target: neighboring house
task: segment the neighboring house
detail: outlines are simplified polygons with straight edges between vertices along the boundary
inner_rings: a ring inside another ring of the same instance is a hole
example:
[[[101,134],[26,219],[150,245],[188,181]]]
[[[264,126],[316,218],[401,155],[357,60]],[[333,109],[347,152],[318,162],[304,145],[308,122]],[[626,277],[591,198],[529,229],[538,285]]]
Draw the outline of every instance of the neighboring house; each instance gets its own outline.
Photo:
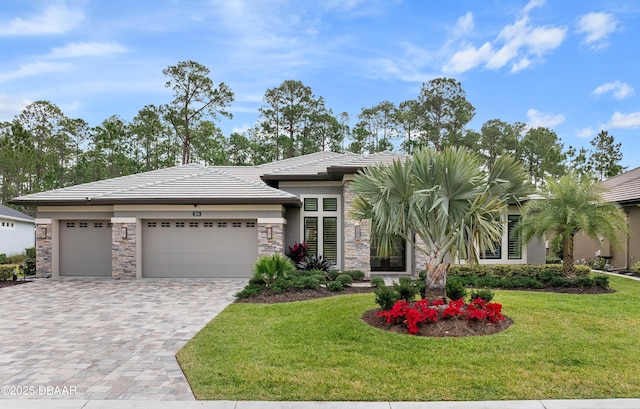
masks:
[[[7,256],[20,254],[24,254],[26,248],[34,247],[35,243],[34,226],[34,218],[6,206],[0,204],[0,254],[6,254]]]
[[[617,248],[612,246],[605,239],[598,243],[582,234],[576,236],[574,251],[575,260],[602,257],[613,266],[614,270],[627,270],[640,260],[640,167],[634,169],[606,180],[602,182],[608,191],[603,195],[608,202],[617,202],[628,216],[630,234],[623,238],[621,247]]]
[[[349,187],[354,173],[366,166],[389,163],[404,156],[388,152],[366,155],[319,152],[312,154],[257,166],[203,166],[191,164],[54,190],[16,198],[13,203],[37,206],[37,259],[39,276],[102,276],[118,278],[161,277],[250,277],[252,267],[258,256],[284,252],[296,242],[307,241],[312,252],[330,258],[340,270],[363,270],[368,276],[372,273],[408,273],[426,266],[411,246],[405,246],[389,259],[380,259],[370,241],[367,222],[354,220],[350,211],[355,196]],[[505,231],[504,250],[493,262],[531,262],[535,252],[544,263],[544,248],[536,252],[523,245],[516,250]]]

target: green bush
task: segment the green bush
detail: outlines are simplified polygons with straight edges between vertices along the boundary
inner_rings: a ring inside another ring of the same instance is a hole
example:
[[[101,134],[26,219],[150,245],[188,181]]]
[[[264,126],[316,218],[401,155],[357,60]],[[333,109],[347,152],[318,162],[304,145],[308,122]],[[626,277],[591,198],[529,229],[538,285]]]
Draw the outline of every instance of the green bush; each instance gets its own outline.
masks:
[[[36,252],[35,247],[31,247],[26,249],[26,254],[24,262],[20,266],[20,271],[24,278],[25,277],[31,276],[36,274]]]
[[[464,299],[467,292],[461,280],[460,280],[455,277],[451,277],[447,280],[446,287],[446,295],[449,299],[453,300]]]
[[[332,281],[335,281],[338,276],[339,274],[340,276],[340,271],[338,270],[330,270],[326,272],[326,274],[327,278]]]
[[[293,284],[292,281],[286,278],[280,278],[276,280],[273,283],[268,286],[268,290],[276,294],[281,294],[287,292],[293,288]]]
[[[556,257],[549,257],[547,258],[546,259],[546,264],[561,264],[562,260],[560,258]]]
[[[602,275],[595,275],[593,278],[595,286],[603,288],[609,288],[609,277]]]
[[[632,271],[636,273],[640,273],[640,262],[636,262],[631,268]]]
[[[277,280],[285,278],[289,272],[295,270],[295,267],[289,258],[278,253],[276,253],[270,256],[261,256],[253,267],[254,276],[253,277],[256,281],[263,280],[266,285],[270,286]]]
[[[364,279],[365,278],[365,274],[363,271],[359,270],[345,270],[347,271],[343,271],[342,274],[347,274],[351,276],[353,280],[356,280],[360,281]]]
[[[250,284],[246,286],[245,285],[244,289],[239,292],[235,294],[235,297],[240,298],[248,298],[254,296],[258,294],[266,288],[262,285],[256,284]]]
[[[0,265],[4,265],[9,263],[9,260],[6,254],[2,253],[0,255]]]
[[[340,283],[343,287],[349,287],[353,284],[353,279],[351,275],[347,274],[341,274],[337,276],[335,281]]]
[[[393,282],[393,286],[394,290],[398,293],[400,299],[410,302],[413,301],[418,292],[418,288],[414,284],[413,280],[408,277],[400,277],[399,283]]]
[[[493,300],[495,293],[489,289],[478,289],[480,290],[475,290],[471,291],[470,295],[470,299],[473,300],[477,298],[480,298],[487,302],[489,302]]]
[[[316,289],[320,287],[320,281],[317,277],[309,276],[304,276],[300,277],[292,277],[288,280],[292,283],[292,289]]]
[[[385,282],[383,278],[379,277],[375,277],[371,278],[371,287],[379,288],[385,286]]]
[[[332,281],[328,283],[327,284],[326,286],[329,291],[335,292],[342,291],[343,289],[343,285],[338,281]]]
[[[595,286],[595,282],[589,277],[579,277],[572,281],[574,286],[591,288]]]
[[[4,264],[0,265],[0,281],[7,281],[11,279],[13,279],[14,274],[18,273],[17,272],[18,267],[17,265],[9,264]]]
[[[426,298],[426,285],[425,280],[421,280],[419,279],[413,281],[413,285],[414,285],[421,298],[424,299]]]
[[[567,287],[570,285],[570,282],[561,276],[555,276],[549,281],[549,285],[556,288]]]
[[[297,268],[303,270],[321,270],[327,272],[334,267],[334,263],[330,259],[325,258],[321,255],[314,255],[307,257],[296,265]]]
[[[374,291],[376,297],[375,302],[384,310],[389,310],[393,307],[394,303],[400,299],[399,294],[395,291],[385,286],[380,286],[382,287],[377,287]]]

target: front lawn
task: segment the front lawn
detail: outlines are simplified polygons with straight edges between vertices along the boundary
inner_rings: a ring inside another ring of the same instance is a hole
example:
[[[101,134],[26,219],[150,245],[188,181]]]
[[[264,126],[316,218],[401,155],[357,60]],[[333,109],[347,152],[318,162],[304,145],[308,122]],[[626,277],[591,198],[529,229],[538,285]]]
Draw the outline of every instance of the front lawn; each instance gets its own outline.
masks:
[[[349,295],[285,304],[232,304],[195,336],[177,355],[179,361],[198,399],[219,400],[342,400],[403,401],[616,398],[640,397],[640,335],[640,282],[611,276],[611,285],[617,292],[612,294],[584,295],[515,291],[497,291],[494,301],[504,304],[503,313],[515,321],[508,330],[490,336],[459,338],[426,338],[385,332],[370,326],[359,319],[364,312],[377,307],[372,294]]]

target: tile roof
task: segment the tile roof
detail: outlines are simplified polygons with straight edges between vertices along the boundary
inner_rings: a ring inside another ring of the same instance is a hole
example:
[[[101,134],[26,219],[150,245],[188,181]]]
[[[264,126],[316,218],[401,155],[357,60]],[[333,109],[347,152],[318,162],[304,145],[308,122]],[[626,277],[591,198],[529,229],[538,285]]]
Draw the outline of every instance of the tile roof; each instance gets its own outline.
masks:
[[[640,167],[639,167],[611,178],[604,181],[603,184],[608,189],[604,196],[607,201],[614,201],[620,203],[627,203],[640,202]]]
[[[226,203],[230,204],[253,203],[278,203],[299,205],[299,199],[294,195],[267,185],[264,180],[284,180],[292,178],[306,180],[329,178],[329,167],[338,172],[348,170],[355,171],[364,166],[381,163],[388,163],[403,156],[389,152],[367,155],[359,155],[350,153],[319,152],[256,166],[206,166],[191,164],[99,181],[42,192],[16,198],[11,202],[24,205],[35,204],[43,205],[78,204],[153,203]]]
[[[21,221],[26,221],[31,222],[35,219],[23,213],[3,205],[0,205],[0,217],[7,219]]]

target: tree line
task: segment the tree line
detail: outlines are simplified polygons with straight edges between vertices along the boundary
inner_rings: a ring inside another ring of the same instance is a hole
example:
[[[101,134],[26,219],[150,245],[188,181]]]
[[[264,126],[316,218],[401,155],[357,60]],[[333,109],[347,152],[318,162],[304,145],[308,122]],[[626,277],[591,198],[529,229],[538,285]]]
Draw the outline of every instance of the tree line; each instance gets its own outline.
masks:
[[[194,61],[183,61],[162,71],[167,79],[165,86],[173,91],[173,100],[159,106],[144,106],[130,122],[114,114],[96,126],[90,126],[84,119],[67,117],[58,106],[48,101],[34,101],[12,120],[0,123],[0,177],[2,184],[0,204],[18,196],[88,182],[194,162],[210,165],[254,165],[320,151],[371,153],[388,150],[410,153],[420,147],[430,147],[438,151],[450,146],[464,146],[481,155],[485,168],[491,169],[499,156],[508,152],[522,162],[533,184],[540,185],[546,176],[559,177],[572,168],[600,180],[622,173],[620,146],[607,131],[601,131],[591,142],[592,149],[566,147],[554,131],[544,127],[530,128],[521,122],[509,123],[496,118],[486,121],[478,131],[467,128],[475,114],[475,108],[467,99],[461,83],[451,78],[437,78],[423,84],[417,97],[397,104],[387,101],[362,109],[355,118],[345,112],[337,114],[302,81],[286,80],[278,86],[265,91],[257,123],[245,132],[224,135],[217,123],[222,116],[232,118],[228,109],[234,101],[233,91],[224,83],[214,84],[208,68]]]

